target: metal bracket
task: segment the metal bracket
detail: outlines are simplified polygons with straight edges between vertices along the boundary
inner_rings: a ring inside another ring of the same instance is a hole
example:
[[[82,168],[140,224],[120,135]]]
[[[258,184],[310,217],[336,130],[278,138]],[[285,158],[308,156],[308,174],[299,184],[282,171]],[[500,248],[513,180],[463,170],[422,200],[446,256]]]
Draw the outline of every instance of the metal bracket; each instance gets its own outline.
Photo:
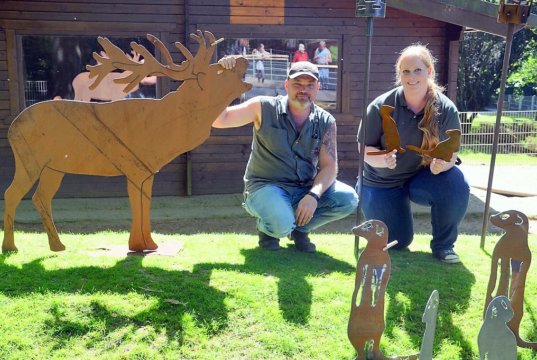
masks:
[[[498,13],[498,17],[497,21],[500,23],[525,24],[530,14],[532,4],[533,0],[528,1],[522,0],[510,0],[506,5],[505,0],[501,0],[500,3]]]
[[[386,4],[385,0],[356,0],[356,8],[355,17],[380,17],[384,18],[386,11]]]

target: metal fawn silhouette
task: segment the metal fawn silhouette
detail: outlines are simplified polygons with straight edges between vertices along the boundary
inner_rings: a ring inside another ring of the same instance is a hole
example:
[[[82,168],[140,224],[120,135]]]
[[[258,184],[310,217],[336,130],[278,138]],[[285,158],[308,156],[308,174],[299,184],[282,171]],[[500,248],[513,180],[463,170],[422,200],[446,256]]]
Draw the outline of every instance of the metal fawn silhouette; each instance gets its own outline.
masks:
[[[447,162],[451,161],[454,152],[459,148],[460,144],[461,131],[458,129],[449,129],[445,131],[448,136],[446,140],[440,142],[436,145],[434,149],[429,150],[425,150],[415,146],[411,145],[406,145],[407,149],[414,151],[425,157],[441,159]]]
[[[154,176],[161,168],[179,155],[196,147],[209,137],[212,123],[231,101],[250,89],[251,85],[241,81],[248,64],[246,59],[238,58],[234,70],[224,70],[219,64],[210,64],[216,44],[213,34],[199,31],[190,36],[200,44],[195,58],[180,42],[174,44],[187,59],[179,65],[174,63],[169,52],[162,42],[151,35],[146,36],[163,55],[166,65],[161,63],[144,47],[133,42],[130,47],[144,58],[143,63],[134,61],[106,38],[97,39],[108,57],[92,54],[99,64],[86,67],[96,79],[92,87],[96,87],[114,69],[131,72],[129,76],[114,81],[125,85],[125,93],[135,88],[147,75],[166,76],[183,82],[179,88],[160,99],[127,99],[106,103],[94,103],[64,100],[44,101],[25,109],[14,121],[8,131],[8,138],[15,157],[15,173],[13,181],[5,193],[5,202],[3,251],[17,251],[14,241],[14,219],[16,209],[22,198],[38,179],[39,183],[32,198],[46,230],[51,251],[64,250],[53,221],[51,203],[65,173],[107,176],[125,175],[132,216],[129,247],[133,251],[153,250],[158,247],[151,237],[150,211]]]
[[[496,288],[496,296],[502,295],[509,298],[514,312],[513,319],[507,323],[509,327],[515,335],[518,346],[526,348],[537,349],[537,343],[525,341],[520,337],[519,332],[520,325],[523,315],[523,305],[526,279],[531,263],[531,252],[528,245],[528,239],[529,223],[526,215],[516,210],[509,210],[497,214],[490,217],[491,223],[507,231],[500,239],[496,245],[492,254],[491,269],[487,290],[484,311],[486,315],[487,308],[492,299],[492,295],[495,288]],[[510,280],[510,268],[512,260],[521,265],[519,271],[513,272]],[[499,283],[496,286],[497,272],[499,263],[501,267]]]
[[[481,360],[487,359],[490,360],[517,360],[517,348],[516,337],[506,323],[513,318],[514,312],[509,299],[505,296],[501,295],[496,297],[489,303],[485,314],[484,321],[478,335],[478,345]]]

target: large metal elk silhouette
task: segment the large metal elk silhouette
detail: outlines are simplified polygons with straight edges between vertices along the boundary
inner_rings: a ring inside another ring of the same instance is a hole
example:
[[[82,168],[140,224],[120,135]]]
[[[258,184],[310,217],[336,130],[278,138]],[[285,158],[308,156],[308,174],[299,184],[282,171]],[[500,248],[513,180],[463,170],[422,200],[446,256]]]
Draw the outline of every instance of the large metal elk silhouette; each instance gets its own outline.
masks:
[[[148,75],[165,76],[182,82],[179,88],[160,99],[127,99],[104,103],[94,103],[64,100],[44,101],[25,109],[14,121],[8,131],[8,137],[15,159],[15,173],[13,181],[5,193],[4,236],[2,251],[17,251],[14,240],[14,219],[17,206],[36,181],[39,181],[32,200],[40,215],[48,236],[50,249],[54,251],[64,250],[53,221],[51,203],[65,173],[107,176],[126,176],[132,219],[128,248],[134,251],[153,250],[158,247],[151,237],[150,213],[154,175],[177,156],[198,146],[209,137],[212,123],[231,101],[250,89],[251,85],[241,81],[248,64],[246,59],[238,58],[234,70],[226,70],[217,64],[210,64],[217,43],[212,33],[198,31],[190,36],[200,44],[195,58],[179,41],[175,45],[186,58],[180,65],[174,63],[169,52],[162,42],[151,35],[146,36],[162,54],[166,64],[160,63],[149,51],[139,44],[131,43],[132,49],[143,56],[143,63],[134,61],[106,38],[99,37],[98,41],[106,52],[106,57],[93,53],[99,65],[87,67],[95,81],[91,87],[96,87],[111,71],[118,70],[127,71],[128,76],[115,82],[126,84],[124,91],[128,92]]]

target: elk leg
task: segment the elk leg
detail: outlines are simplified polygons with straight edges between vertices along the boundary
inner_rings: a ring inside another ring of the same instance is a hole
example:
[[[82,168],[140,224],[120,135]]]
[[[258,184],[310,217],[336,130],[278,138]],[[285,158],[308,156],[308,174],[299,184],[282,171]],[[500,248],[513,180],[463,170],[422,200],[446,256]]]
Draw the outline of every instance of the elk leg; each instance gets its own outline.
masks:
[[[52,199],[58,190],[64,175],[64,173],[48,168],[44,168],[41,174],[37,188],[32,198],[32,201],[39,213],[48,236],[49,246],[52,251],[61,251],[65,250],[65,246],[61,242],[55,226],[52,215]]]
[[[14,241],[14,222],[16,209],[24,196],[30,189],[37,179],[37,177],[32,179],[30,175],[26,170],[22,163],[14,150],[15,162],[15,172],[13,181],[5,192],[4,197],[4,203],[5,207],[4,212],[4,237],[2,245],[2,251],[5,252],[17,251]]]
[[[131,231],[129,239],[129,249],[133,251],[154,250],[158,248],[158,245],[151,239],[151,231],[150,214],[152,190],[154,176],[152,175],[140,184],[137,184],[130,179],[128,179],[128,192],[131,209],[132,217]]]

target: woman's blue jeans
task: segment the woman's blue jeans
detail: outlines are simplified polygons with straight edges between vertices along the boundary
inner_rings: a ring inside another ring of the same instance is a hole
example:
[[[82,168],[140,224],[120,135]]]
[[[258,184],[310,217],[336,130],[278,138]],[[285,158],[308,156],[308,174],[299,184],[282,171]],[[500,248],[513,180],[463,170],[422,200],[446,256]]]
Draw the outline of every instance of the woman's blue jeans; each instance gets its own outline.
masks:
[[[398,240],[398,244],[393,248],[404,249],[413,241],[413,219],[410,202],[431,207],[432,238],[430,246],[433,253],[443,250],[452,250],[458,235],[458,227],[466,212],[469,200],[469,185],[463,174],[457,166],[434,176],[426,166],[402,186],[391,188],[382,188],[363,185],[361,206],[366,220],[374,219],[381,220],[387,225],[389,233],[389,241]]]
[[[311,187],[304,187],[284,188],[275,184],[268,184],[252,192],[245,195],[244,207],[249,214],[256,218],[258,230],[270,236],[277,238],[286,237],[294,230],[307,233],[327,223],[343,218],[356,211],[358,200],[355,190],[350,186],[336,180],[321,196],[316,209],[310,222],[303,226],[297,226],[295,222],[295,211],[299,202],[309,191]]]

